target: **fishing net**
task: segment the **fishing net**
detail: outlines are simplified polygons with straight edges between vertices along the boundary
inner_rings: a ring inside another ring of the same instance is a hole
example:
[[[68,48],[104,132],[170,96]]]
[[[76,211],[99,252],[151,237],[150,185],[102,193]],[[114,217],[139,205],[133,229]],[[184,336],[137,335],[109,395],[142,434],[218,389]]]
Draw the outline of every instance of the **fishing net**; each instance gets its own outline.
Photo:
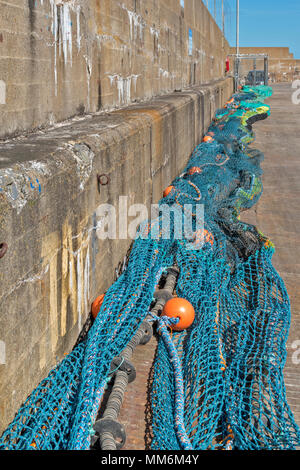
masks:
[[[285,347],[290,323],[290,306],[285,286],[271,264],[274,245],[257,228],[240,220],[240,213],[255,205],[262,192],[261,152],[248,146],[255,138],[251,124],[270,115],[270,108],[262,101],[273,93],[269,87],[243,87],[222,109],[218,110],[203,142],[197,146],[182,173],[173,181],[169,194],[159,202],[159,211],[156,218],[141,225],[129,257],[128,266],[107,292],[97,318],[83,339],[30,395],[0,439],[0,449],[89,449],[93,427],[108,379],[112,359],[121,353],[141,324],[151,307],[156,286],[167,267],[177,265],[180,271],[175,294],[190,301],[197,313],[193,325],[183,332],[173,332],[172,339],[180,359],[184,385],[184,426],[194,449],[294,449],[300,442],[300,433],[286,400],[283,373],[286,355]],[[182,443],[176,430],[175,385],[172,363],[164,341],[159,337],[151,394],[152,410],[153,449],[182,449]],[[203,210],[200,229],[197,225],[200,206]],[[165,207],[170,209],[166,224]]]

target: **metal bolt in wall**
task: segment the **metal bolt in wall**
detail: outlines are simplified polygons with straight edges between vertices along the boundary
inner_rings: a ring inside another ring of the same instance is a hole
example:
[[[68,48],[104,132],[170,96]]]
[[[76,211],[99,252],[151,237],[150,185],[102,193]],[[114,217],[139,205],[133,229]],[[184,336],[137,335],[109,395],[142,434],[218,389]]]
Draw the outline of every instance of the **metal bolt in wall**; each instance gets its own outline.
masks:
[[[109,184],[110,180],[109,176],[105,174],[97,174],[97,178],[98,188],[99,194],[100,192],[101,186],[105,186]]]

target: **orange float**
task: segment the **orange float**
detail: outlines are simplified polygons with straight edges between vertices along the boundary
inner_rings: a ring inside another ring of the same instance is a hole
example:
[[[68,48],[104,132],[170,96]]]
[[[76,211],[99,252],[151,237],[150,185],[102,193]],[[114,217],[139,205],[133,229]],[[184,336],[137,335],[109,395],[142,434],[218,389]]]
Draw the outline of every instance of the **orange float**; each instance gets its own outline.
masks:
[[[91,308],[92,315],[94,319],[96,318],[99,312],[105,296],[105,294],[102,294],[96,298],[93,302]]]
[[[211,136],[207,135],[205,137],[204,135],[203,142],[212,142],[213,140],[213,138]]]
[[[214,237],[212,233],[205,229],[204,230],[200,230],[196,232],[194,238],[194,242],[196,245],[200,243],[210,243],[212,247],[214,243]]]
[[[163,197],[167,197],[174,188],[174,186],[170,185],[172,186],[169,186],[165,189],[163,193]]]
[[[191,303],[183,298],[175,297],[167,301],[163,309],[162,314],[170,318],[180,318],[179,322],[176,325],[172,326],[172,330],[177,331],[181,331],[189,327],[193,323],[195,316],[195,312],[193,307]]]
[[[202,173],[202,169],[199,167],[192,167],[188,170],[188,174],[191,175],[195,174],[196,173]]]

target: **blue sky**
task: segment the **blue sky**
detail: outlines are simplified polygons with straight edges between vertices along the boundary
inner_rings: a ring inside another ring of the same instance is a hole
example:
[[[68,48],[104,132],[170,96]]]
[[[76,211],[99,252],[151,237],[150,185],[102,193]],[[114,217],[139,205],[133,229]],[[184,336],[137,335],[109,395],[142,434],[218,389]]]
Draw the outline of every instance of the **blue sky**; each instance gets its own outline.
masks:
[[[300,0],[240,0],[240,46],[281,46],[290,47],[290,51],[294,53],[295,58],[300,59]],[[225,0],[231,11],[230,18],[226,21],[227,31],[227,37],[231,46],[235,46],[236,42],[236,24],[235,20],[236,10],[236,0]],[[212,11],[214,0],[209,0],[210,11]],[[222,3],[218,0],[217,4]]]

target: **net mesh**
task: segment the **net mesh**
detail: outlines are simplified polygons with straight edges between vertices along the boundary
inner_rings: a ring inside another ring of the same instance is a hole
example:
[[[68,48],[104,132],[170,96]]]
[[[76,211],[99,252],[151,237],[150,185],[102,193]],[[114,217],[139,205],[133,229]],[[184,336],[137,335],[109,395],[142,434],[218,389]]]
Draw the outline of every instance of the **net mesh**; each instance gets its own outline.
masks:
[[[269,87],[243,87],[217,112],[206,135],[212,139],[197,146],[182,173],[173,181],[170,193],[160,201],[159,206],[172,208],[167,226],[161,213],[153,220],[141,225],[131,251],[127,267],[106,294],[98,316],[85,337],[74,349],[38,386],[26,400],[0,439],[0,449],[89,449],[92,430],[103,395],[112,359],[122,351],[150,310],[154,291],[163,271],[176,263],[180,271],[175,294],[190,301],[197,315],[193,324],[187,331],[171,335],[181,360],[184,383],[185,409],[184,423],[194,449],[294,449],[300,442],[300,433],[286,400],[283,372],[286,355],[286,343],[290,321],[290,306],[285,286],[270,262],[275,246],[257,228],[240,220],[240,214],[254,205],[262,193],[261,152],[248,146],[254,141],[253,122],[268,117],[271,108],[262,101],[273,93]],[[152,449],[180,449],[175,424],[174,379],[172,365],[163,341],[159,338],[151,393],[153,420]],[[204,227],[197,231],[196,216],[200,206],[204,207]],[[191,222],[191,230],[184,231],[187,217]],[[178,238],[178,230],[184,234]]]

